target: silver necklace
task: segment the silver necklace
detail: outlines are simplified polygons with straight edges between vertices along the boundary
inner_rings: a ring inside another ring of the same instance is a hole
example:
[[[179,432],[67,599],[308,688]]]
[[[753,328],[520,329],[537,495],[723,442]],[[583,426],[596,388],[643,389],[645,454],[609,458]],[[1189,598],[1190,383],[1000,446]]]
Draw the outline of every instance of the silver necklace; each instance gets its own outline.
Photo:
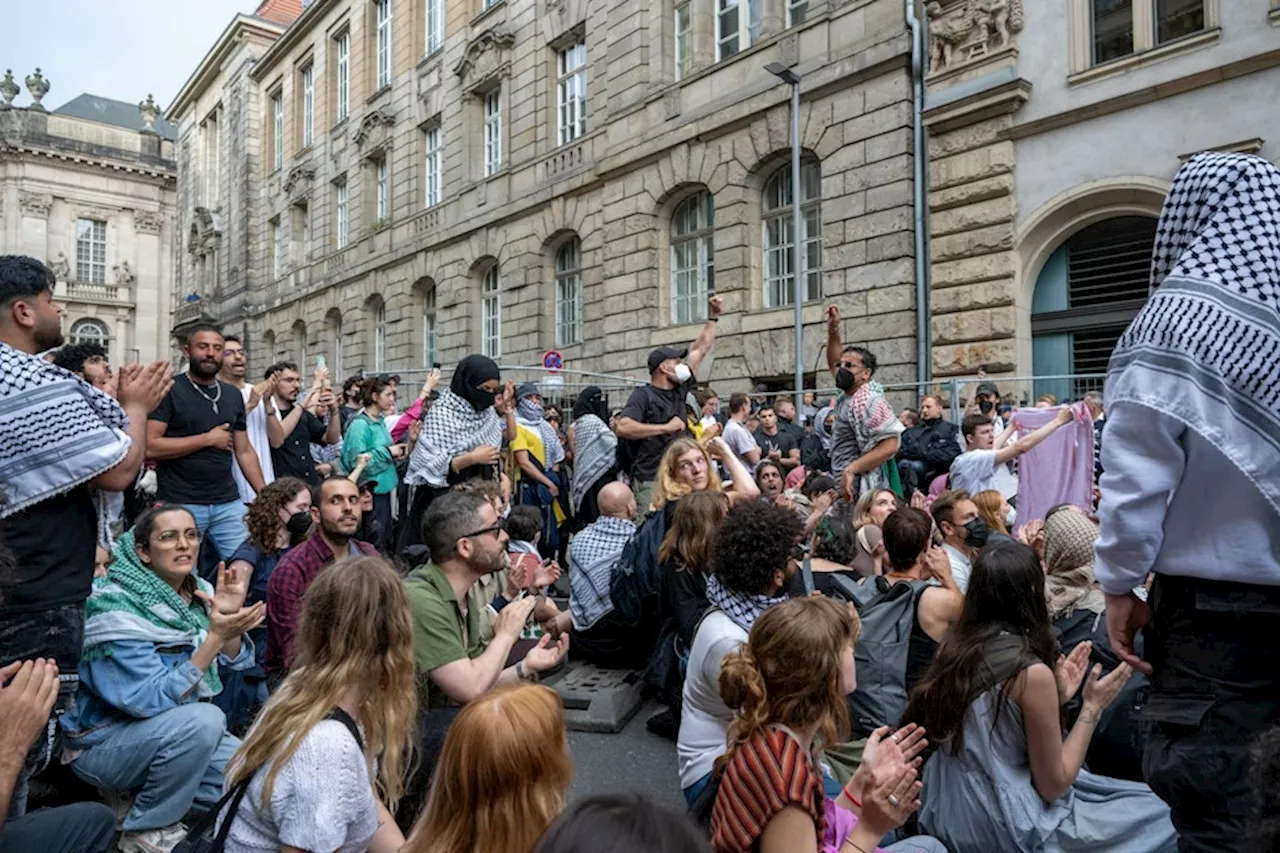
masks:
[[[211,399],[202,387],[193,381],[190,377],[189,373],[183,373],[193,388],[199,392],[204,398],[210,402],[212,410],[216,413],[218,412],[218,406],[222,393],[221,383],[215,378],[215,394]]]

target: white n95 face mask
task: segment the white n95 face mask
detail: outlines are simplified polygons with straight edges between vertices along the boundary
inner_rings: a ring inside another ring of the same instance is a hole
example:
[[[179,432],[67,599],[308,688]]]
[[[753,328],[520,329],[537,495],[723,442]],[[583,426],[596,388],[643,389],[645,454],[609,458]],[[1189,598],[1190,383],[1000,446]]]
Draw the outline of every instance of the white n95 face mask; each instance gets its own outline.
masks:
[[[676,365],[674,369],[677,382],[684,383],[690,380],[693,374],[690,368],[684,362]]]

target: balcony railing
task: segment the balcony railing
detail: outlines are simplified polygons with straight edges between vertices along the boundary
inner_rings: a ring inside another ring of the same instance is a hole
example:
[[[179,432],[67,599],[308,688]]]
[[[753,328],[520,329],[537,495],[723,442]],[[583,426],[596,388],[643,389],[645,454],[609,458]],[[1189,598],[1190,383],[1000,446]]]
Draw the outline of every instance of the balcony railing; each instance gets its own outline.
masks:
[[[180,303],[173,312],[173,324],[177,326],[201,320],[204,315],[204,306],[201,300]]]
[[[128,300],[129,289],[128,285],[105,283],[91,283],[75,281],[67,281],[67,298],[74,299],[92,301],[124,302]]]

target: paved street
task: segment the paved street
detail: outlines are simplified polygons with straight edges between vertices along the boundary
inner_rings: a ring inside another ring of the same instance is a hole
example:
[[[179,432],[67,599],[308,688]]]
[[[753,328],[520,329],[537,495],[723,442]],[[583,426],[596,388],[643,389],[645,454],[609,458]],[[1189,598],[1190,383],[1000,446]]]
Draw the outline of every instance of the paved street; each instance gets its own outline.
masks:
[[[617,734],[569,732],[569,741],[574,763],[575,773],[569,794],[570,802],[592,794],[626,791],[641,792],[672,808],[683,810],[685,806],[678,782],[675,744],[651,734],[645,727],[645,720],[663,706],[651,701],[645,704],[622,731]]]

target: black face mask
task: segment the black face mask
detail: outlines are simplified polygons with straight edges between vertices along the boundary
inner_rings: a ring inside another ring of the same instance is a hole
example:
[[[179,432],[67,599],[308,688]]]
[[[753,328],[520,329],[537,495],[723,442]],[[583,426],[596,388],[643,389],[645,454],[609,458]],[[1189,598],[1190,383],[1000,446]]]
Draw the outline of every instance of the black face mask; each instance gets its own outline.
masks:
[[[979,401],[978,406],[981,413],[988,414],[993,410],[994,406],[993,402],[989,400],[984,399]]]
[[[855,378],[853,373],[845,368],[841,367],[836,371],[835,380],[837,388],[846,392],[852,389],[855,384]]]
[[[493,405],[496,397],[496,393],[477,388],[466,389],[462,395],[467,402],[471,404],[474,409],[479,412]]]
[[[976,548],[981,548],[987,543],[990,532],[988,527],[983,519],[979,518],[975,518],[966,523],[964,526],[966,532],[964,541],[966,545]]]
[[[312,519],[309,511],[302,511],[291,514],[285,524],[285,529],[290,535],[292,541],[297,542],[305,538],[310,530],[312,523]]]

